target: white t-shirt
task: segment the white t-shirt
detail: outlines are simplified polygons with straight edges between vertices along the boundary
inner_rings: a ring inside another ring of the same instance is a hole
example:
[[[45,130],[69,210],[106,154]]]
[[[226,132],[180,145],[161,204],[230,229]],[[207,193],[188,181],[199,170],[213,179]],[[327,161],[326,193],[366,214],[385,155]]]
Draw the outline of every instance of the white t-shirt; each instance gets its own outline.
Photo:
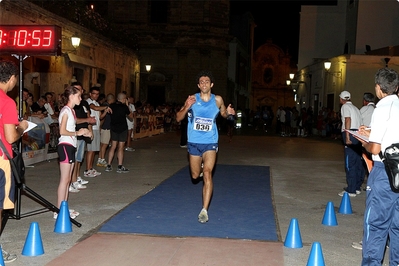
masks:
[[[134,125],[134,121],[135,120],[131,121],[127,118],[126,118],[128,126],[129,131],[131,129],[133,129]],[[136,110],[134,104],[130,103],[129,104],[128,106],[131,112],[135,112]]]
[[[342,126],[341,131],[344,131],[345,127],[345,119],[346,117],[350,117],[351,118],[351,122],[350,129],[358,129],[360,126],[362,121],[360,111],[357,107],[352,104],[353,103],[349,101],[342,105],[341,110],[341,114]]]
[[[286,119],[285,114],[286,116],[286,114],[285,110],[280,110],[280,121],[281,123],[285,123]]]
[[[97,111],[93,109],[90,110],[91,116],[91,117],[95,117],[96,121],[96,124],[92,126],[92,129],[95,130],[99,130],[100,128],[100,111]],[[100,105],[97,101],[93,100],[90,98],[89,98],[86,100],[90,106],[92,103],[93,105],[97,106],[101,106]]]
[[[76,123],[76,118],[75,111],[67,106],[64,106],[60,112],[59,117],[59,123],[61,126],[61,122],[64,115],[67,114],[67,117],[66,130],[70,132],[77,132],[75,131]],[[61,135],[59,139],[59,144],[64,143],[70,144],[74,146],[75,148],[77,145],[77,141],[76,136],[65,136]]]
[[[53,109],[49,103],[45,103],[44,106],[48,114],[53,115],[54,115],[54,110]]]
[[[370,126],[371,130],[369,138],[369,141],[381,144],[381,151],[384,152],[387,147],[394,143],[399,143],[399,125],[398,121],[399,113],[399,98],[395,95],[390,95],[381,99],[378,103],[373,113]],[[375,155],[373,153],[372,158],[375,161],[381,161],[379,154]]]
[[[375,108],[375,104],[373,103],[368,103],[367,105],[363,106],[360,110],[361,115],[362,119],[362,125],[369,126],[371,122],[371,118]]]

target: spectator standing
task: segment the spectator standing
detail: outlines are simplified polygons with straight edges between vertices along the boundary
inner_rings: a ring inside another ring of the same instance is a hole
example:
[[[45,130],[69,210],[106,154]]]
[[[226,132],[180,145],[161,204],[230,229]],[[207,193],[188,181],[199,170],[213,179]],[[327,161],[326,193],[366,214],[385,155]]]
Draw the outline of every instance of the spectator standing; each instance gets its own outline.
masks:
[[[108,153],[108,164],[105,171],[109,172],[112,171],[112,161],[114,157],[116,148],[117,150],[117,158],[118,162],[117,173],[128,173],[130,169],[128,169],[123,166],[124,152],[125,143],[127,138],[128,126],[126,121],[126,117],[133,121],[133,114],[130,110],[128,106],[128,102],[124,93],[119,93],[117,97],[117,102],[110,104],[109,108],[111,109],[111,146]]]
[[[68,86],[65,91],[62,97],[62,100],[65,105],[62,109],[59,116],[59,125],[60,133],[59,144],[57,147],[57,151],[59,158],[60,176],[60,180],[57,191],[57,204],[58,208],[61,208],[61,203],[68,200],[69,188],[73,169],[75,161],[76,148],[77,140],[77,136],[85,136],[90,137],[91,133],[88,129],[82,128],[76,131],[76,116],[73,109],[75,105],[79,104],[81,100],[81,94],[80,90],[73,86]],[[70,210],[70,215],[73,220],[79,213],[73,210]],[[54,220],[59,215],[54,211]]]
[[[379,155],[382,152],[393,143],[399,143],[399,124],[397,120],[399,116],[399,100],[396,94],[398,89],[399,75],[395,70],[388,68],[384,68],[377,71],[375,78],[375,93],[380,100],[377,104],[372,116],[370,126],[371,130],[367,130],[365,125],[359,128],[359,133],[363,135],[368,136],[369,142],[360,141],[364,148],[371,153],[374,164],[368,179],[367,184],[366,208],[364,214],[362,258],[361,266],[372,265],[381,265],[384,255],[386,243],[389,237],[389,247],[390,258],[389,265],[399,265],[399,193],[392,192],[389,182],[385,167]]]
[[[281,105],[279,109],[279,114],[280,128],[281,136],[286,136],[286,131],[285,133],[286,125],[286,113],[283,107]]]
[[[133,114],[133,119],[131,122],[128,117],[127,119],[126,117],[126,121],[128,125],[128,134],[126,144],[125,151],[135,151],[135,149],[131,147],[131,142],[133,137],[134,131],[134,119],[136,112],[136,110],[134,104],[134,98],[130,96],[130,97],[127,98],[128,102],[128,106],[130,110]]]
[[[213,191],[212,171],[216,162],[216,156],[218,148],[218,128],[216,123],[216,119],[220,113],[222,117],[227,118],[231,114],[235,115],[235,111],[230,105],[226,108],[222,97],[211,93],[211,90],[214,85],[213,80],[213,74],[209,71],[201,71],[197,77],[198,87],[201,92],[188,96],[183,107],[176,115],[177,122],[182,121],[187,114],[188,116],[188,148],[190,169],[192,178],[196,179],[202,175],[204,182],[202,196],[202,208],[198,216],[198,221],[205,224],[208,220],[208,210]]]
[[[309,106],[307,109],[307,119],[305,125],[307,133],[307,136],[312,136],[313,134],[313,128],[314,118],[314,114],[312,106]],[[317,114],[316,115],[317,117]]]
[[[374,94],[367,92],[363,94],[363,106],[360,110],[362,121],[361,125],[368,127],[370,126],[372,115],[374,111],[375,107],[374,100],[375,99]],[[366,175],[371,172],[371,171],[373,164],[372,158],[370,153],[366,150],[363,148],[362,158],[366,164],[367,168]],[[356,249],[362,249],[362,241],[358,242],[354,242],[352,243],[352,247]],[[364,179],[363,182],[361,183],[364,183]]]
[[[90,112],[92,117],[94,117],[96,122],[92,126],[93,138],[91,142],[87,144],[87,152],[86,169],[84,172],[84,177],[93,177],[101,175],[101,172],[99,172],[95,169],[93,167],[95,153],[100,151],[100,112],[105,110],[109,110],[107,106],[102,106],[97,102],[100,92],[100,87],[91,87],[90,90],[89,98],[86,100],[90,107]]]
[[[361,186],[364,180],[365,170],[361,159],[362,149],[361,143],[348,132],[344,130],[357,130],[360,126],[362,121],[360,112],[358,108],[352,104],[351,99],[351,94],[347,91],[342,91],[339,96],[340,98],[341,108],[342,130],[341,128],[342,140],[344,145],[345,165],[347,188],[343,188],[345,189],[337,195],[342,196],[346,192],[348,192],[349,196],[354,197],[361,192]]]
[[[290,107],[285,107],[285,136],[291,136],[291,124],[292,116],[292,112]]]
[[[266,106],[262,108],[262,115],[261,113],[262,121],[262,127],[265,132],[267,132],[268,123],[269,117],[269,113]],[[227,119],[229,119],[228,117]]]
[[[298,133],[297,135],[302,137],[306,137],[307,136],[306,127],[307,114],[306,109],[307,108],[303,107],[300,112],[298,122]]]
[[[90,137],[82,136],[77,136],[76,152],[75,157],[75,162],[72,174],[70,187],[69,188],[69,192],[79,192],[80,189],[85,189],[88,181],[80,177],[80,169],[85,155],[86,143],[92,141],[92,134],[90,134]],[[90,108],[87,102],[83,100],[81,100],[80,104],[74,106],[74,109],[76,117],[76,125],[75,130],[78,131],[82,128],[85,128],[92,132],[92,125],[96,122],[94,118],[90,116]],[[83,96],[84,90],[80,82],[73,82],[71,85],[78,89]]]
[[[374,94],[367,92],[363,94],[363,106],[360,110],[361,115],[362,119],[362,125],[369,126],[371,122],[371,118],[375,108],[376,107],[374,102],[375,98]]]
[[[107,165],[107,161],[105,159],[106,150],[110,143],[110,139],[111,119],[111,115],[109,112],[105,112],[105,116],[101,125],[100,140],[100,148],[99,157],[97,162],[97,166],[104,167],[108,166]],[[113,103],[115,102],[115,98],[113,94],[111,93],[106,96],[106,101],[101,105],[106,106],[108,106]]]
[[[291,126],[291,136],[297,136],[297,131],[298,125],[297,127],[298,121],[299,118],[300,120],[299,113],[296,107],[294,106],[292,109]]]
[[[18,79],[17,79],[19,71],[17,66],[13,61],[1,60],[0,64],[0,137],[2,142],[10,157],[13,157],[12,144],[18,141],[21,137],[23,133],[28,127],[28,123],[25,119],[19,122],[16,102],[6,94],[14,88],[17,83]],[[13,209],[15,197],[14,196],[15,189],[14,178],[12,172],[10,163],[4,151],[0,147],[0,189],[2,192],[0,195],[0,228],[2,225],[2,215],[4,209]],[[17,257],[15,254],[11,254],[3,250],[3,259],[5,263],[15,261]]]

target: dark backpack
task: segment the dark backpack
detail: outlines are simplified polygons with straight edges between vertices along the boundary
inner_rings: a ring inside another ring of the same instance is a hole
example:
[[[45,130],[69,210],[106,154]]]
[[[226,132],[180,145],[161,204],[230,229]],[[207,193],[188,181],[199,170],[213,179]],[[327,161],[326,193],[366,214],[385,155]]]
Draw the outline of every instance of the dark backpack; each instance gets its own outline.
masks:
[[[385,166],[386,171],[392,191],[396,193],[399,193],[399,143],[394,143],[385,149],[384,153],[383,155],[381,151],[379,154],[381,159]]]

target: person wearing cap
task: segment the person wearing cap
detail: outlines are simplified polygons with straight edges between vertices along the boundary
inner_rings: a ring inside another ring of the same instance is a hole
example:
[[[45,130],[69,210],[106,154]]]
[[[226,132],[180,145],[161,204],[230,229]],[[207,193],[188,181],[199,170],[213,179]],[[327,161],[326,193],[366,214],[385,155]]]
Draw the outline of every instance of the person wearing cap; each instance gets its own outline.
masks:
[[[361,193],[361,186],[365,175],[365,171],[361,157],[362,155],[362,147],[360,141],[344,129],[349,130],[357,131],[362,122],[360,110],[351,102],[351,94],[347,91],[342,91],[339,96],[342,105],[341,109],[342,129],[341,128],[342,135],[342,139],[345,149],[344,148],[345,161],[345,167],[347,186],[343,191],[338,194],[339,196],[343,196],[346,191],[351,197],[355,197],[356,195]]]

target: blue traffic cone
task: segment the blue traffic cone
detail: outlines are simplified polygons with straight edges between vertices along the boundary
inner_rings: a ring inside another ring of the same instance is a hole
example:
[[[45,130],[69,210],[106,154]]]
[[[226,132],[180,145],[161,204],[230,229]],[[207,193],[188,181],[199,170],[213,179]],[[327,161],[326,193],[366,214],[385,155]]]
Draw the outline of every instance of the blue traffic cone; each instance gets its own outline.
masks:
[[[344,214],[352,214],[352,209],[350,200],[349,195],[347,192],[344,192],[344,194],[342,198],[339,210],[339,213]]]
[[[326,208],[322,222],[323,225],[331,226],[335,226],[338,225],[335,213],[333,202],[329,201],[326,207]]]
[[[5,264],[3,256],[0,256],[0,265],[2,266],[6,265]],[[2,255],[2,248],[0,244],[0,251]]]
[[[290,248],[302,248],[303,246],[302,242],[301,235],[297,219],[296,218],[292,218],[294,219],[291,219],[290,225],[286,235],[284,246]]]
[[[68,233],[72,232],[72,224],[70,220],[70,217],[68,205],[67,201],[62,201],[60,211],[58,214],[56,221],[55,226],[54,232],[59,233]]]
[[[325,266],[324,258],[323,255],[321,245],[319,242],[314,242],[312,245],[311,251],[308,259],[307,266]]]
[[[30,228],[22,251],[22,255],[27,256],[36,256],[44,254],[43,244],[42,242],[40,230],[39,225],[37,222],[32,222],[30,226]],[[0,264],[3,265],[5,264]]]

